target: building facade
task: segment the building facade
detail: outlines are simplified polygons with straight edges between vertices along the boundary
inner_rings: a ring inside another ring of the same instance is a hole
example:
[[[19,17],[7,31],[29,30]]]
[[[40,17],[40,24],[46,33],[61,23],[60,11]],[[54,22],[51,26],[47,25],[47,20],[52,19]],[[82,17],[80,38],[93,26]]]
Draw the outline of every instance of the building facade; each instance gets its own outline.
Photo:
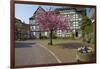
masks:
[[[45,12],[46,12],[43,8],[39,6],[37,10],[34,12],[33,16],[29,18],[30,30],[30,37],[33,38],[40,38],[42,36],[47,36],[48,34],[46,30],[45,32],[39,31],[39,27],[37,22],[35,20],[36,15],[41,14]]]
[[[15,28],[14,31],[15,36],[15,40],[23,40],[31,38],[30,37],[30,25],[23,22],[19,19],[17,18],[15,18],[14,27]]]
[[[80,37],[80,25],[82,17],[82,12],[86,9],[81,9],[73,8],[67,7],[69,8],[57,8],[53,11],[58,12],[59,12],[59,15],[61,15],[66,18],[67,18],[68,22],[70,23],[69,30],[64,31],[58,30],[56,32],[56,36],[59,37],[71,37],[73,33],[75,37]],[[48,36],[48,32],[46,32],[46,31],[41,33],[38,29],[39,28],[38,23],[36,23],[35,19],[36,15],[40,14],[44,12],[46,12],[43,8],[39,6],[37,10],[35,12],[31,18],[29,18],[30,29],[31,37],[35,37],[39,38],[40,33],[42,36]]]
[[[77,8],[73,8],[67,7],[69,8],[58,8],[55,10],[60,12],[60,15],[62,15],[67,18],[68,22],[70,23],[69,30],[65,31],[66,32],[58,31],[60,32],[56,34],[59,36],[65,37],[68,36],[73,36],[70,34],[74,34],[75,37],[79,37],[80,35],[80,25],[82,17],[82,12],[86,9],[79,9],[81,8],[75,9]]]

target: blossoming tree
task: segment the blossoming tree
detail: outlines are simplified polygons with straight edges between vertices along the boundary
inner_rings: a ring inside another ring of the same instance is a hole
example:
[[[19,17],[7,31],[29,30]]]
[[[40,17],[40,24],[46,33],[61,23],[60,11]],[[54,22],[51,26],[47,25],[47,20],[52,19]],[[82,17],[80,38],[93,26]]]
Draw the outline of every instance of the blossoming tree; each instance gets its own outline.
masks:
[[[39,25],[39,29],[42,31],[48,31],[50,36],[50,43],[48,44],[52,45],[53,44],[52,41],[52,37],[53,31],[62,30],[62,31],[67,30],[68,30],[69,26],[69,22],[68,22],[67,18],[54,11],[48,11],[41,14],[39,14],[36,16],[36,20]]]

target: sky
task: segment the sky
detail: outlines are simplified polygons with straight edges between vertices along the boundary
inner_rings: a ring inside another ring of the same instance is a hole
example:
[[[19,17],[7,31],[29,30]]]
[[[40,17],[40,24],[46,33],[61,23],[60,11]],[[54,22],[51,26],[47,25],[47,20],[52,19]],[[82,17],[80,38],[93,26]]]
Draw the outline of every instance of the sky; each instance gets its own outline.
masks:
[[[15,4],[15,17],[21,20],[21,21],[26,23],[29,24],[29,18],[32,16],[39,6],[40,5],[36,5],[22,4]],[[51,7],[54,8],[61,7],[59,6],[45,6],[41,5],[42,8],[46,10],[47,10]]]
[[[86,14],[89,18],[89,12],[90,14],[89,9],[91,8],[86,8]]]
[[[24,4],[15,4],[15,17],[21,20],[21,21],[26,23],[29,24],[29,18],[32,16],[39,6],[40,5],[36,5]],[[45,5],[47,6],[41,5],[42,8],[46,10],[47,10],[51,7],[53,8],[62,7],[60,6],[49,6]],[[89,14],[88,10],[90,9],[88,7],[86,13],[87,11],[87,16]]]

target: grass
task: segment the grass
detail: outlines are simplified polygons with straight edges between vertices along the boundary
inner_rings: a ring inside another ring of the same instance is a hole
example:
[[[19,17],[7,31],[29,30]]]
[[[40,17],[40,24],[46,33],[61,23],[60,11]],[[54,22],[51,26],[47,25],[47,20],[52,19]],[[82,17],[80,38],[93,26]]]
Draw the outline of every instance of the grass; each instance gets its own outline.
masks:
[[[63,39],[53,39],[53,45],[51,46],[61,46],[68,45],[66,46],[71,45],[73,46],[74,44],[77,45],[81,45],[82,47],[82,41],[80,40],[75,40]],[[52,45],[48,45],[48,44],[50,40],[48,39],[37,39],[36,42],[41,44],[45,46],[50,46]],[[93,46],[93,44],[88,43],[87,46]]]
[[[53,39],[53,45],[51,46],[52,45],[48,45],[49,41],[49,39],[42,39],[44,40],[40,39],[38,39],[36,40],[37,44],[39,44],[46,47],[50,50],[55,53],[55,54],[63,63],[67,63],[76,62],[77,60],[76,59],[77,49],[82,46],[82,41],[80,40],[75,40],[61,39]],[[87,44],[90,46],[91,46],[91,44]]]
[[[53,39],[53,45],[52,46],[48,45],[49,39],[47,39],[41,40],[43,39],[39,40],[40,39],[36,40],[37,43],[48,48],[50,50],[55,53],[55,54],[63,63],[67,63],[76,62],[77,60],[76,61],[76,56],[77,48],[81,47],[81,41],[77,40],[73,40],[59,39]]]
[[[76,42],[81,43],[81,41],[77,40],[73,40],[61,39],[53,39],[53,45],[52,46],[57,46],[57,44],[64,43],[71,43]],[[35,40],[37,41],[35,42],[40,43],[44,45],[45,45],[49,46],[51,45],[48,45],[49,41],[49,39],[42,39],[44,40],[40,39]]]

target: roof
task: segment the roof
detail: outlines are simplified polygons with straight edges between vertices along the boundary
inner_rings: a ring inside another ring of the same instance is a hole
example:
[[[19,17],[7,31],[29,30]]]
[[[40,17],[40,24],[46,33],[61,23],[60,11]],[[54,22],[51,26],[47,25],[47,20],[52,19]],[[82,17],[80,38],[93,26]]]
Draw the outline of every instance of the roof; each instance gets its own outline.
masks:
[[[34,15],[30,17],[29,20],[33,20],[35,17],[35,15]]]
[[[86,8],[82,8],[70,7],[65,7],[63,8],[56,8],[55,11],[59,11],[70,10],[80,11],[84,11],[85,9]]]
[[[56,8],[55,11],[59,11],[68,10],[77,10],[74,8]]]
[[[36,11],[35,11],[33,15],[38,13],[47,12],[40,6],[39,6]]]
[[[33,20],[34,19],[36,15],[42,13],[46,12],[40,5],[35,12],[34,11],[33,16],[32,16],[28,19]]]
[[[30,31],[30,25],[28,24],[23,23],[21,27],[21,31],[23,32],[27,32]]]

